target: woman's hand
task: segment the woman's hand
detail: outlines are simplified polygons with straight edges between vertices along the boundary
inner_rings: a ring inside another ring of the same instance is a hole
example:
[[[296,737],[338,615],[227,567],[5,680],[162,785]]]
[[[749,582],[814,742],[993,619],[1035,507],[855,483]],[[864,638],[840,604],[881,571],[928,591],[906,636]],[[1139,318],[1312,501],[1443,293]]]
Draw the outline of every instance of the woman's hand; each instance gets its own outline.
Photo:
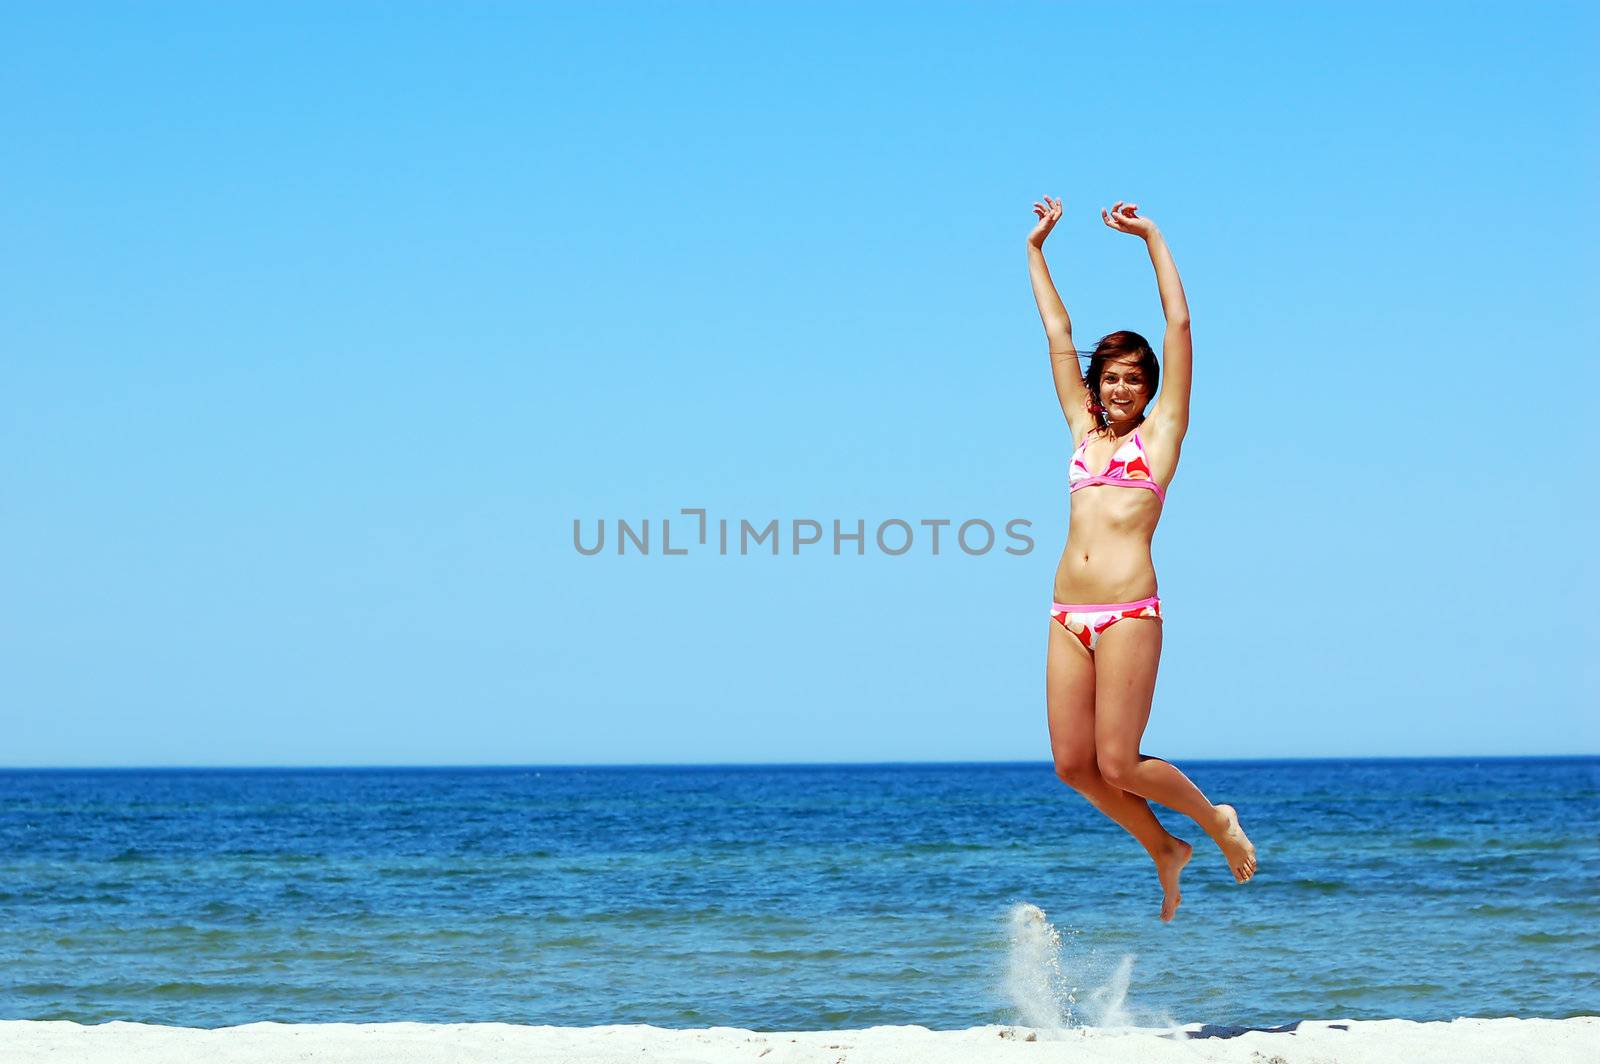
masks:
[[[1107,226],[1121,232],[1135,235],[1147,240],[1158,231],[1153,220],[1136,216],[1138,204],[1126,204],[1119,200],[1109,212],[1102,208],[1102,218]]]
[[[1052,200],[1048,195],[1043,197],[1043,202],[1034,202],[1033,211],[1040,220],[1028,236],[1027,241],[1030,246],[1041,249],[1044,241],[1062,215],[1062,206],[1059,198]]]

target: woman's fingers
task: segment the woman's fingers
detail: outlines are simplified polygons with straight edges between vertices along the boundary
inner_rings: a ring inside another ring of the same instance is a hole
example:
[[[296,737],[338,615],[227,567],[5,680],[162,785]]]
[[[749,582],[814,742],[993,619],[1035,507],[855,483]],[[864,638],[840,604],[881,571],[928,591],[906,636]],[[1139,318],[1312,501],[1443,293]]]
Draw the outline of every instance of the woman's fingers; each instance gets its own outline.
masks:
[[[1118,200],[1109,210],[1102,207],[1100,211],[1102,219],[1106,225],[1120,232],[1142,234],[1148,224],[1147,220],[1137,215],[1138,204]]]

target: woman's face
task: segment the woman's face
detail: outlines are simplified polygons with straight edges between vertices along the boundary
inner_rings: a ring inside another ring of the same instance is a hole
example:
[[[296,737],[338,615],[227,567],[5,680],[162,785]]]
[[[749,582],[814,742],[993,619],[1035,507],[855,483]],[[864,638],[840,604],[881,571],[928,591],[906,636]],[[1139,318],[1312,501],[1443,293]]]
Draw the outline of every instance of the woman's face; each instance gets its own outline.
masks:
[[[1112,420],[1130,420],[1139,416],[1150,399],[1149,386],[1136,358],[1126,357],[1107,361],[1103,365],[1100,381],[1100,401]]]

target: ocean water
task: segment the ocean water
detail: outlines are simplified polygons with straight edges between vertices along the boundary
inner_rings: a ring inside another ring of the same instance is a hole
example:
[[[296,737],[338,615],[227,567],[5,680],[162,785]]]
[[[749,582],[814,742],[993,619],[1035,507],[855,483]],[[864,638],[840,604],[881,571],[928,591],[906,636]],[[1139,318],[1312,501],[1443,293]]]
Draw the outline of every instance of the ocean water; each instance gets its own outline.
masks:
[[[1162,925],[1155,869],[1135,842],[1057,780],[1048,764],[321,770],[4,771],[0,785],[0,1019],[129,1020],[206,1028],[255,1021],[494,1021],[575,1026],[614,1023],[800,1030],[914,1023],[941,1030],[1017,1021],[1035,1026],[1207,1023],[1265,1026],[1306,1018],[1567,1017],[1600,1011],[1600,758],[1179,763],[1214,800],[1236,804],[1260,854],[1255,880],[1235,885],[1214,845],[1181,815],[1156,807],[1170,829],[1196,844],[1176,921]]]

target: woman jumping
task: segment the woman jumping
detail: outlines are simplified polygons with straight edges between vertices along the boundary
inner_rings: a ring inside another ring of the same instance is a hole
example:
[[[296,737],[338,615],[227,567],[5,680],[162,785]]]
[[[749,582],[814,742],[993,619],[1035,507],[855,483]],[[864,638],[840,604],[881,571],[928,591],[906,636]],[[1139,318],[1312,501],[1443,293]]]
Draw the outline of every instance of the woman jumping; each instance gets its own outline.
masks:
[[[1151,809],[1147,798],[1191,817],[1219,845],[1237,882],[1249,881],[1256,868],[1255,852],[1231,805],[1215,805],[1173,764],[1138,752],[1150,714],[1162,643],[1162,623],[1151,544],[1188,426],[1192,368],[1189,310],[1178,273],[1163,236],[1151,220],[1137,215],[1137,205],[1120,203],[1100,214],[1107,227],[1144,239],[1154,267],[1166,322],[1163,350],[1167,381],[1147,418],[1144,412],[1157,388],[1161,368],[1147,340],[1133,331],[1113,332],[1096,343],[1085,375],[1080,370],[1069,316],[1051,280],[1042,247],[1062,212],[1061,200],[1047,197],[1032,207],[1039,220],[1027,239],[1032,288],[1048,339],[1056,392],[1076,445],[1069,469],[1070,519],[1068,539],[1055,576],[1046,675],[1049,730],[1056,775],[1133,835],[1153,857],[1164,894],[1160,919],[1170,922],[1180,902],[1179,876],[1192,853],[1192,845],[1166,831]]]

